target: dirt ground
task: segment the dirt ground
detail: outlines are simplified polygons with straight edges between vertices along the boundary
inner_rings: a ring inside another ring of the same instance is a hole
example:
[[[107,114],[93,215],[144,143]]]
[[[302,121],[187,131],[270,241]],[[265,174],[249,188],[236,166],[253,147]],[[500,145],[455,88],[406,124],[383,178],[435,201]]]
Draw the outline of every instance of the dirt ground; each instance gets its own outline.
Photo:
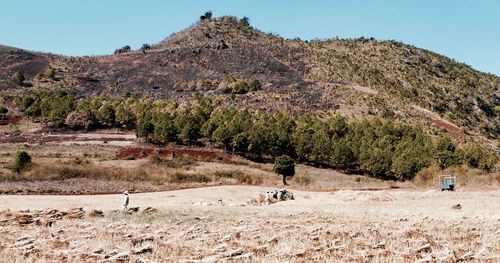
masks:
[[[498,262],[500,258],[500,190],[443,192],[432,190],[398,190],[364,191],[343,190],[331,192],[293,191],[297,200],[280,202],[269,205],[251,205],[247,202],[265,192],[269,188],[252,186],[221,186],[163,192],[130,194],[130,207],[139,207],[138,213],[126,213],[119,211],[123,195],[56,196],[0,195],[1,224],[0,258],[5,262],[42,262],[46,261],[67,262],[117,262],[121,260],[133,262],[373,262],[454,262],[461,261]],[[21,224],[8,219],[8,214],[15,213],[4,209],[16,211],[29,209],[26,213],[41,210],[50,215],[50,208],[65,211],[79,206],[87,213],[93,209],[104,210],[104,217],[92,218],[85,214],[79,219],[64,218],[55,222],[49,227],[42,224]],[[147,206],[155,208],[144,211]]]

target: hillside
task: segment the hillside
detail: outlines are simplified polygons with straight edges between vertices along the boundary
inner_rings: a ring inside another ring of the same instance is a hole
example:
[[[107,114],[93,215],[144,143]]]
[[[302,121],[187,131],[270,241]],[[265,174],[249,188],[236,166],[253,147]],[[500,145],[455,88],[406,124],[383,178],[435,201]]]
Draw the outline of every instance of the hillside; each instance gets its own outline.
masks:
[[[500,77],[480,72],[438,54],[394,41],[380,41],[369,39],[312,41],[290,40],[264,33],[232,17],[222,17],[216,19],[200,21],[190,28],[172,35],[149,49],[105,56],[87,57],[70,57],[0,48],[0,91],[14,94],[30,88],[61,88],[79,96],[98,95],[119,96],[127,90],[137,95],[155,98],[171,98],[179,101],[186,100],[196,93],[202,93],[212,97],[224,106],[236,106],[270,110],[288,110],[294,113],[317,111],[335,112],[351,118],[375,116],[400,119],[412,123],[422,123],[433,132],[439,132],[443,128],[457,134],[479,135],[492,139],[498,139],[500,123],[498,108],[500,104]],[[251,81],[258,80],[263,86],[257,91],[238,90],[238,80]],[[17,72],[22,72],[26,79],[24,85],[17,85],[11,77]],[[54,69],[55,75],[50,78],[42,76],[50,68]]]

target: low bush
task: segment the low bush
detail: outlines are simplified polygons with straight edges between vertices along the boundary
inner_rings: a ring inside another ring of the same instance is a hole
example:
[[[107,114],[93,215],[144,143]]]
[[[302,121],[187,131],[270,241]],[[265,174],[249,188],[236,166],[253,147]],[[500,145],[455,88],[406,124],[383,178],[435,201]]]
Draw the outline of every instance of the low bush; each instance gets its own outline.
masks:
[[[175,173],[171,175],[170,174],[168,182],[173,183],[207,183],[212,181],[211,178],[206,175],[202,174],[194,173],[195,174],[187,173]]]
[[[31,163],[31,156],[25,151],[17,151],[14,157],[14,159],[12,165],[12,170],[16,172],[16,173],[20,173],[21,171],[25,169],[28,164]]]

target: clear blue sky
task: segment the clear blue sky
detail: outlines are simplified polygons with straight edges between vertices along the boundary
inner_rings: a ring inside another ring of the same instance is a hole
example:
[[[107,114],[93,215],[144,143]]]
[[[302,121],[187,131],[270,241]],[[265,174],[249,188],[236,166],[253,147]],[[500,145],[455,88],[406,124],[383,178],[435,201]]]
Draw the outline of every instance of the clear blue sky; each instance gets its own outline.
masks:
[[[96,55],[112,53],[116,48],[127,44],[136,49],[144,43],[156,43],[169,35],[193,24],[205,10],[212,10],[214,16],[231,15],[239,17],[248,16],[252,25],[266,32],[273,32],[287,38],[299,37],[303,39],[340,37],[344,38],[365,36],[380,39],[394,39],[443,54],[480,70],[493,73],[500,76],[500,0],[353,0],[349,1],[319,0],[180,0],[173,1],[145,0],[0,0],[0,44],[4,44],[27,49],[69,55]]]

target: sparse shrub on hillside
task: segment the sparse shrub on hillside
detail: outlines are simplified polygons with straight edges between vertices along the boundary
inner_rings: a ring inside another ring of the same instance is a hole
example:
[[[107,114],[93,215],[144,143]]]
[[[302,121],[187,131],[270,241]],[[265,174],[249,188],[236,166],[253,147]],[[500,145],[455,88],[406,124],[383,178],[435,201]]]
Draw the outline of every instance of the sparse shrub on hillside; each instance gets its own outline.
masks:
[[[12,79],[15,84],[19,86],[23,86],[24,85],[25,77],[23,73],[24,72],[17,71],[19,72],[17,72],[13,75]]]
[[[124,46],[121,48],[115,50],[114,53],[114,54],[118,54],[130,52],[131,51],[131,47],[129,45],[125,45],[127,46]]]
[[[249,86],[247,82],[243,80],[236,81],[233,85],[232,93],[237,94],[246,94],[249,90]]]
[[[253,80],[249,83],[249,87],[251,91],[256,91],[261,90],[262,86],[261,82],[259,80],[255,79]]]
[[[146,44],[143,44],[140,49],[140,50],[144,51],[152,49],[151,48],[151,46],[150,45],[145,43]]]
[[[278,173],[276,174],[282,175],[284,185],[288,185],[286,181],[287,177],[293,177],[295,174],[295,167],[294,160],[288,156],[286,155],[281,155],[275,159],[275,162],[273,168],[273,172]]]
[[[245,26],[250,26],[250,19],[247,17],[245,16],[239,20],[241,24],[243,24]]]
[[[212,11],[210,10],[206,12],[205,11],[204,15],[200,16],[200,20],[211,20],[212,18]]]
[[[52,68],[48,68],[43,74],[43,76],[47,79],[52,80],[56,80],[56,75],[55,75],[56,73],[54,69]]]
[[[31,164],[31,156],[25,151],[17,151],[14,157],[14,159],[12,165],[12,170],[16,172],[16,173],[20,173],[30,162]]]

